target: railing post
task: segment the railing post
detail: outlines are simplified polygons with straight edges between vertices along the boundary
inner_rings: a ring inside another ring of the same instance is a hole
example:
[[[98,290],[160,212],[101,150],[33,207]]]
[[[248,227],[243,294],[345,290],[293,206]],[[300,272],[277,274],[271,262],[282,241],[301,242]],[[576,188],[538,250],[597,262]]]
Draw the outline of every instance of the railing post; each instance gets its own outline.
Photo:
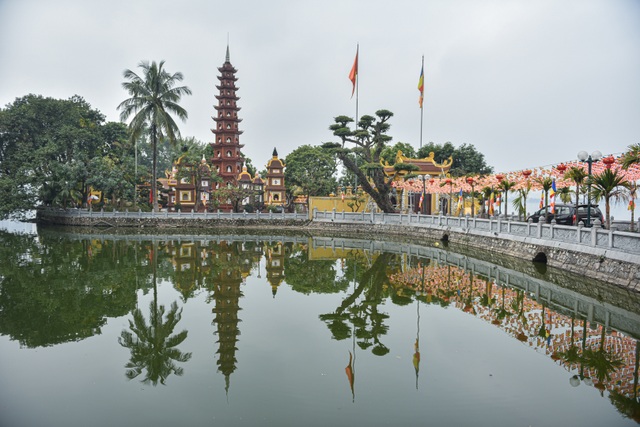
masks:
[[[332,211],[331,216],[331,220],[334,221],[335,221],[336,215],[336,208],[333,208]]]

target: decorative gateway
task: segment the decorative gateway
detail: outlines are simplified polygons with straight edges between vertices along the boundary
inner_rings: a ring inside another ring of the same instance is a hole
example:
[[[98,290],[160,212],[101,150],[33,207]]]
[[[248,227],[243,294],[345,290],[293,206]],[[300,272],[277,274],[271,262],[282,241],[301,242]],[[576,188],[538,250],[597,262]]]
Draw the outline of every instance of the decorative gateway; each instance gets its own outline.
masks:
[[[425,180],[430,180],[432,183],[435,178],[448,176],[454,158],[450,157],[441,163],[436,162],[434,156],[434,152],[430,152],[428,157],[415,159],[404,156],[401,150],[398,150],[395,160],[395,164],[391,165],[385,161],[381,160],[381,164],[386,176],[391,176],[395,175],[394,181],[394,185],[398,193],[396,198],[399,211],[412,211],[416,212],[420,211],[426,214],[430,214],[436,211],[445,211],[449,205],[443,199],[438,201],[429,194],[424,192]],[[408,191],[404,185],[401,189],[395,184],[399,184],[407,180],[409,176],[420,178],[413,180],[415,185]],[[417,166],[417,170],[411,171],[403,170],[397,171],[396,166],[401,164]]]

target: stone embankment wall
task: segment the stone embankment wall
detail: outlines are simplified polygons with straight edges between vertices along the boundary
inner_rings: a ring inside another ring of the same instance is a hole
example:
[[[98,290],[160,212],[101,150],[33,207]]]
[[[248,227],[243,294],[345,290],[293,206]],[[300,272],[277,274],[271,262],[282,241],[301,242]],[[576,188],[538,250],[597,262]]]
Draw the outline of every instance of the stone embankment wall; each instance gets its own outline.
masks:
[[[471,248],[477,252],[502,254],[531,261],[543,254],[547,265],[624,287],[635,292],[640,292],[640,265],[634,262],[618,259],[612,259],[596,253],[591,253],[587,250],[570,250],[557,248],[552,246],[529,243],[507,238],[493,236],[489,233],[480,234],[458,232],[436,227],[432,228],[373,224],[350,224],[335,222],[314,222],[309,223],[306,229],[311,230],[331,231],[337,235],[345,234],[370,239],[379,239],[381,235],[394,235],[413,243],[431,244],[435,241],[444,240],[458,247]]]
[[[71,215],[63,213],[48,213],[44,215],[38,214],[37,221],[42,224],[81,227],[108,227],[173,229],[182,228],[188,229],[223,228],[231,229],[238,228],[249,228],[273,230],[280,228],[304,227],[311,221],[307,219],[295,219],[276,216],[270,218],[266,215],[261,219],[251,218],[224,218],[218,219],[214,216],[207,218],[198,217],[190,218],[187,214],[179,218],[171,217],[139,217],[134,214],[127,216],[108,217]]]
[[[85,227],[145,228],[170,230],[183,229],[236,229],[270,231],[295,230],[339,236],[345,235],[378,241],[384,235],[393,236],[406,242],[427,245],[443,240],[457,247],[483,254],[499,253],[529,261],[536,259],[546,262],[550,266],[621,286],[635,292],[640,292],[640,265],[631,258],[626,259],[624,255],[609,256],[605,251],[581,247],[577,247],[573,250],[554,246],[552,240],[548,244],[534,243],[529,239],[523,241],[503,235],[496,237],[495,233],[478,231],[470,232],[455,231],[447,227],[435,226],[430,227],[405,225],[319,221],[314,221],[301,217],[294,218],[276,215],[271,216],[238,218],[221,217],[193,218],[183,214],[180,218],[146,217],[133,214],[126,216],[104,217],[69,214],[63,211],[59,213],[51,211],[38,215],[38,222],[45,224]]]

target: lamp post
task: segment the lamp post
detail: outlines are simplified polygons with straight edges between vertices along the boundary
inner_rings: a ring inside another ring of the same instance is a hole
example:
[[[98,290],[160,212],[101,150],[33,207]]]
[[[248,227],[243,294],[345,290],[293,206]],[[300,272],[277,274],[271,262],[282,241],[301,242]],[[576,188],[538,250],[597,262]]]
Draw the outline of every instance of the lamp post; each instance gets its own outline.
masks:
[[[588,164],[587,191],[587,222],[586,224],[589,228],[591,225],[591,187],[592,167],[592,163],[596,162],[602,158],[602,153],[597,150],[590,155],[585,151],[580,151],[577,155],[579,160]]]

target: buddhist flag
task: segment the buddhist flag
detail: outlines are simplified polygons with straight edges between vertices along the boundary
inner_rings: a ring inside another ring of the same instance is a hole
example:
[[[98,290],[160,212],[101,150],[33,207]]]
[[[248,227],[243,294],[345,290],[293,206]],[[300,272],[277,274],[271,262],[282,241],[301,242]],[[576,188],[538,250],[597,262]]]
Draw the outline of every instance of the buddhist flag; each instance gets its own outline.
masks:
[[[541,195],[541,199],[539,205],[539,209],[545,208],[544,207],[544,191],[542,191]]]
[[[351,70],[349,74],[349,78],[351,81],[353,86],[352,93],[352,98],[355,91],[358,72],[358,59],[359,47],[358,45],[354,62]]]
[[[421,194],[419,201],[419,205],[418,207],[420,211],[421,211],[424,198],[424,194]]]
[[[635,210],[635,201],[634,199],[630,199],[627,209],[631,211]]]
[[[419,105],[421,109],[423,107],[424,87],[424,65],[422,65],[422,67],[419,79],[418,85],[418,89],[420,93],[419,98]]]
[[[550,201],[551,213],[555,215],[555,204],[556,186],[555,179],[553,179],[551,188],[549,193],[550,197]]]

